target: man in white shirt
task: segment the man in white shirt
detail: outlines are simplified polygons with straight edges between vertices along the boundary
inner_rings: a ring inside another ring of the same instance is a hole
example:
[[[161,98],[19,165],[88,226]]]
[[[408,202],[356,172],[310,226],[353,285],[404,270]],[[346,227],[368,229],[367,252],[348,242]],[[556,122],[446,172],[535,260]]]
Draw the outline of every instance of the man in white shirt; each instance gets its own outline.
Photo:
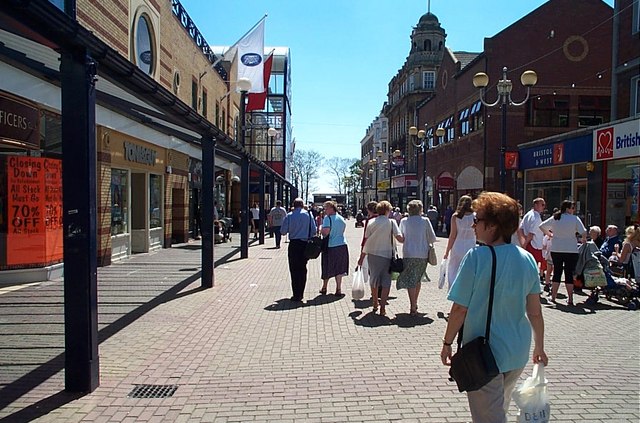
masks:
[[[276,206],[271,209],[267,217],[268,218],[269,226],[273,232],[275,236],[275,240],[276,248],[279,249],[281,241],[281,227],[284,219],[287,215],[287,211],[282,207],[282,201],[278,200],[276,202]]]
[[[533,200],[533,206],[523,217],[519,230],[520,234],[520,238],[524,240],[523,248],[532,254],[538,265],[542,267],[544,258],[542,254],[543,240],[544,235],[539,227],[542,222],[541,215],[545,208],[546,204],[543,198],[538,197]]]
[[[260,228],[260,209],[258,205],[258,203],[254,203],[253,207],[249,209],[252,217],[251,224],[252,231],[254,235],[254,239],[258,239],[258,232]]]

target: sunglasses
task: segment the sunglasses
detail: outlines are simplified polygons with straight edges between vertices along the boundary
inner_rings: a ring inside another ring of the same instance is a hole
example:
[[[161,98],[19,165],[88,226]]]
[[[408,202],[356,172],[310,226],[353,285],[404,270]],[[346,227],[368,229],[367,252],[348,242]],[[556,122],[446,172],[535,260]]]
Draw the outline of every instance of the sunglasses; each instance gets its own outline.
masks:
[[[478,218],[474,216],[473,220],[474,224],[476,224],[481,221],[486,221],[486,219],[480,218]]]

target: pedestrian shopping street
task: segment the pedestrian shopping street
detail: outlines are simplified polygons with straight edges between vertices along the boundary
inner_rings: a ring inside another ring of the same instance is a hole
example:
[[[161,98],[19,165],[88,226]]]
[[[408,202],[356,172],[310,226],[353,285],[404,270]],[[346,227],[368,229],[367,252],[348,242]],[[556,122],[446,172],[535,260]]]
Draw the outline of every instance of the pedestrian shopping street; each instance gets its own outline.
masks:
[[[215,285],[212,289],[200,290],[200,243],[192,242],[126,259],[98,269],[100,385],[91,395],[73,396],[64,392],[64,340],[62,284],[60,280],[22,285],[5,285],[0,288],[0,422],[241,422],[252,421],[303,422],[390,421],[413,422],[469,422],[466,399],[447,378],[447,369],[440,364],[439,353],[449,307],[445,291],[437,289],[438,267],[429,266],[428,273],[433,282],[425,283],[419,298],[419,317],[410,317],[406,291],[392,290],[386,318],[372,313],[368,300],[354,301],[350,298],[351,276],[346,278],[345,297],[320,296],[320,260],[311,261],[304,305],[290,302],[291,291],[287,260],[287,242],[278,251],[268,236],[263,246],[252,240],[248,259],[239,260],[239,235],[235,233],[231,243],[215,245]],[[639,381],[640,313],[602,299],[594,310],[543,303],[546,331],[546,350],[551,360],[546,372],[553,421],[568,422],[637,422],[640,418]],[[131,398],[137,385],[171,385],[166,398]],[[354,269],[362,231],[350,219],[346,233]],[[447,238],[439,238],[436,247],[441,258]],[[511,420],[515,420],[516,407],[512,403]],[[529,365],[522,377],[532,372]],[[575,298],[581,303],[587,296]]]

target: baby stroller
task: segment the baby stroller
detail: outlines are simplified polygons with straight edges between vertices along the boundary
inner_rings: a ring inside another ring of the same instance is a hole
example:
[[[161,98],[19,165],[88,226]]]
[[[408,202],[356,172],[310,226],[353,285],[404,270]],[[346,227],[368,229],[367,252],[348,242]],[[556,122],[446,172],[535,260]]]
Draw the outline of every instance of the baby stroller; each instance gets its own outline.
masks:
[[[586,305],[593,306],[599,301],[599,295],[604,295],[607,300],[616,302],[621,305],[625,306],[630,310],[635,310],[640,308],[640,288],[637,282],[637,277],[635,281],[630,278],[614,276],[611,271],[608,261],[600,255],[599,260],[602,265],[607,283],[607,286],[598,287],[594,288],[586,301]]]
[[[214,240],[215,244],[224,243],[228,241],[231,241],[231,229],[232,219],[223,217],[214,221]]]

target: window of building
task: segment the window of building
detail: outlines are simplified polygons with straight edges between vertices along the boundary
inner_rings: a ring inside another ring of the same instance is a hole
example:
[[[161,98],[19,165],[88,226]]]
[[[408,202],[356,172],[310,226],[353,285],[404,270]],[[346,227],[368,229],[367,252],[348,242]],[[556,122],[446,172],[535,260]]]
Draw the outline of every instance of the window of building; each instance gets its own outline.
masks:
[[[598,125],[609,121],[610,111],[610,97],[604,96],[579,96],[579,107],[578,126],[582,127]]]
[[[469,119],[469,132],[473,132],[475,130],[482,128],[484,124],[483,120],[482,109],[482,101],[478,101],[472,106],[471,106],[469,114],[470,114]]]
[[[191,90],[192,90],[191,97],[191,106],[193,109],[197,111],[198,107],[198,86],[197,82],[194,78],[192,81],[192,85]]]
[[[630,108],[630,116],[640,115],[640,76],[637,76],[631,79],[631,88],[630,93],[631,91]]]
[[[423,88],[426,89],[433,89],[435,86],[435,72],[433,71],[424,71],[423,74]]]
[[[227,131],[226,111],[226,110],[223,109],[222,112],[222,118],[221,127],[222,131],[226,133]]]
[[[150,17],[145,13],[140,13],[134,23],[133,39],[134,61],[139,68],[146,73],[153,76],[155,72],[156,47],[154,41],[153,25],[152,25]]]
[[[466,108],[460,112],[459,116],[460,128],[460,132],[461,136],[467,135],[469,133],[470,129],[469,121],[470,113],[470,108]]]
[[[129,232],[128,223],[128,201],[129,179],[128,171],[114,168],[111,171],[111,236],[127,233]]]
[[[161,227],[162,225],[162,215],[161,211],[162,205],[162,175],[150,174],[149,177],[149,220],[151,229]]]
[[[215,125],[219,128],[221,127],[220,122],[220,105],[217,101],[216,103],[215,108]]]
[[[431,40],[428,39],[424,41],[424,51],[431,51]]]
[[[527,102],[527,125],[539,127],[565,127],[569,125],[569,96],[565,95],[539,95]]]
[[[412,91],[415,89],[415,74],[411,74],[409,78],[409,90]]]
[[[207,91],[204,87],[203,89],[202,96],[202,114],[206,119],[207,115],[207,103],[208,99],[207,95]]]

